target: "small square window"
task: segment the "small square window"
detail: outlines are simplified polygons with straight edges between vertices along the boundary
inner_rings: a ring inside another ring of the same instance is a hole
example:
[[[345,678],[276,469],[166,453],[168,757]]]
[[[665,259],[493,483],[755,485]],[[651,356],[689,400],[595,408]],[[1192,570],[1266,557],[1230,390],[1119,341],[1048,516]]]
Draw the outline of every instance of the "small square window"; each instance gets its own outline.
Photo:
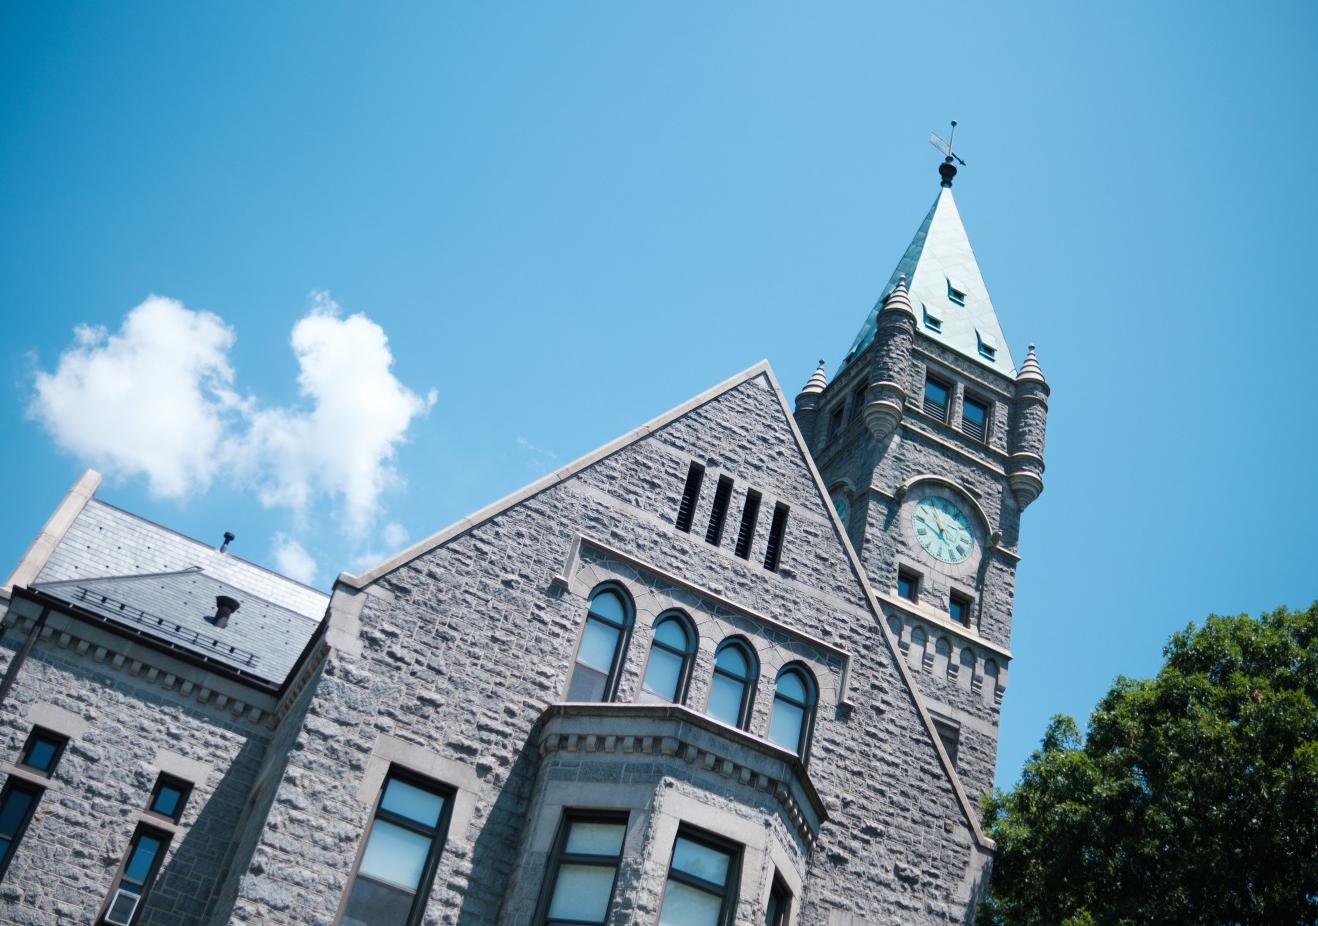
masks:
[[[18,764],[37,770],[47,775],[52,775],[67,743],[67,738],[38,727],[33,729],[24,746]]]
[[[157,780],[148,803],[148,810],[177,822],[181,819],[183,810],[192,788],[191,783],[162,774]]]
[[[935,333],[941,333],[942,323],[941,319],[929,313],[928,308],[922,305],[923,315],[923,322],[926,328]]]
[[[925,381],[922,408],[925,413],[941,422],[946,422],[948,413],[950,389],[948,385],[932,377],[927,376]]]
[[[949,616],[956,622],[968,626],[970,622],[971,604],[969,599],[962,595],[956,593],[952,593],[949,600]]]
[[[899,569],[897,583],[898,596],[913,602],[918,600],[920,577],[914,573],[904,569]]]
[[[965,395],[963,403],[961,425],[961,430],[969,436],[979,441],[986,441],[989,408],[987,403],[969,395]]]
[[[949,300],[956,305],[963,306],[966,304],[966,292],[955,287],[949,279],[947,282],[947,291]]]

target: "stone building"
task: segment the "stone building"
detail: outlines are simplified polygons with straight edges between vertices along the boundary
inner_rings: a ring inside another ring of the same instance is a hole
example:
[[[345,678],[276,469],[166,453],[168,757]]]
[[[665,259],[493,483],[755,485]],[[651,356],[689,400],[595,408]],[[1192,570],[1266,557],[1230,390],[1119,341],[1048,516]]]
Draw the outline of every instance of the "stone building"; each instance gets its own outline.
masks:
[[[937,199],[831,383],[820,367],[790,408],[766,363],[758,365],[361,574],[340,574],[330,597],[104,504],[89,473],[61,504],[11,579],[0,654],[0,759],[8,776],[0,801],[0,918],[8,922],[455,924],[754,924],[967,923],[994,850],[977,817],[977,799],[992,782],[999,708],[1006,683],[1020,512],[1040,493],[1048,389],[1032,351],[1016,370],[952,199],[950,161]]]

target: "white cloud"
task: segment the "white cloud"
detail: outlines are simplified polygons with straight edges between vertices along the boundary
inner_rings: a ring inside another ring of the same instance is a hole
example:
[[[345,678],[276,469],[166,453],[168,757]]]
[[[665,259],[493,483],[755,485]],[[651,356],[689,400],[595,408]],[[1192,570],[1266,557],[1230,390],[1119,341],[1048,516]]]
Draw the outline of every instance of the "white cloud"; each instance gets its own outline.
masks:
[[[304,584],[312,584],[315,580],[317,565],[314,559],[297,540],[283,533],[276,533],[272,542],[271,554],[277,571]]]
[[[230,388],[234,376],[227,357],[235,335],[216,314],[188,310],[178,301],[153,295],[129,312],[113,336],[101,327],[78,326],[75,345],[62,354],[54,373],[37,371],[29,414],[40,422],[60,447],[110,474],[145,477],[150,491],[156,496],[177,497],[209,485],[219,466],[217,454],[237,398]]]
[[[390,522],[383,527],[382,538],[386,546],[396,550],[402,548],[407,542],[409,538],[408,532],[404,526],[397,522]]]
[[[534,443],[524,436],[517,436],[514,441],[523,453],[526,467],[531,470],[542,470],[552,467],[558,458],[557,453],[551,449],[542,447]]]
[[[237,393],[228,354],[236,335],[216,314],[188,309],[176,300],[153,296],[129,312],[117,333],[79,326],[76,344],[61,355],[54,374],[38,370],[30,411],[61,448],[115,477],[145,476],[152,493],[173,498],[205,490],[218,476],[255,487],[264,506],[290,508],[299,526],[319,496],[334,499],[345,533],[360,543],[380,515],[382,492],[402,483],[394,458],[414,419],[434,405],[434,391],[422,399],[392,375],[393,358],[383,328],[362,314],[345,317],[327,294],[316,293],[309,313],[295,324],[290,342],[299,365],[298,385],[305,404],[300,407],[263,407],[258,399]]]

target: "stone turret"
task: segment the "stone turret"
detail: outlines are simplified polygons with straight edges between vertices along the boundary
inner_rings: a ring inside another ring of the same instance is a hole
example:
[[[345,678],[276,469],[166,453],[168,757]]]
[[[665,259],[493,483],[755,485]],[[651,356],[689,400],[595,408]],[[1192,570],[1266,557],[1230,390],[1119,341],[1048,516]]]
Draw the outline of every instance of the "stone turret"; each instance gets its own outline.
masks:
[[[812,374],[796,398],[794,417],[798,428],[808,446],[813,444],[813,434],[821,395],[827,386],[827,379],[824,369],[825,360],[821,359],[817,368]]]
[[[1020,508],[1024,509],[1043,491],[1044,449],[1049,389],[1036,356],[1035,347],[1032,343],[1016,378],[1010,437],[1009,483]]]
[[[875,343],[869,374],[869,385],[862,414],[866,425],[876,440],[883,440],[896,429],[901,420],[905,403],[916,321],[907,292],[905,278],[902,274],[893,290],[886,298],[876,320]]]

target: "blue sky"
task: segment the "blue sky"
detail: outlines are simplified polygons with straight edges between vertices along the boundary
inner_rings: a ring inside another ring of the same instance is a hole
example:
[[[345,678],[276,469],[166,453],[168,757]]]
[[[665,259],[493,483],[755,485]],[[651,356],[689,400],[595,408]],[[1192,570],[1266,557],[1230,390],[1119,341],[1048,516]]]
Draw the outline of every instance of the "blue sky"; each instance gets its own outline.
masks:
[[[1318,87],[1318,8],[1311,4],[556,4],[31,4],[0,10],[0,290],[4,320],[1,484],[8,515],[0,559],[12,564],[85,464],[107,470],[101,497],[203,539],[236,532],[235,553],[310,573],[315,583],[427,534],[767,356],[791,396],[822,355],[834,368],[937,192],[936,155],[925,138],[959,119],[957,200],[1014,355],[1033,340],[1053,388],[1045,494],[1026,512],[998,779],[1008,785],[1055,710],[1085,717],[1115,675],[1154,672],[1168,633],[1206,615],[1306,605],[1316,597],[1313,350],[1318,346],[1314,94]],[[377,410],[362,435],[340,433],[365,404]]]

